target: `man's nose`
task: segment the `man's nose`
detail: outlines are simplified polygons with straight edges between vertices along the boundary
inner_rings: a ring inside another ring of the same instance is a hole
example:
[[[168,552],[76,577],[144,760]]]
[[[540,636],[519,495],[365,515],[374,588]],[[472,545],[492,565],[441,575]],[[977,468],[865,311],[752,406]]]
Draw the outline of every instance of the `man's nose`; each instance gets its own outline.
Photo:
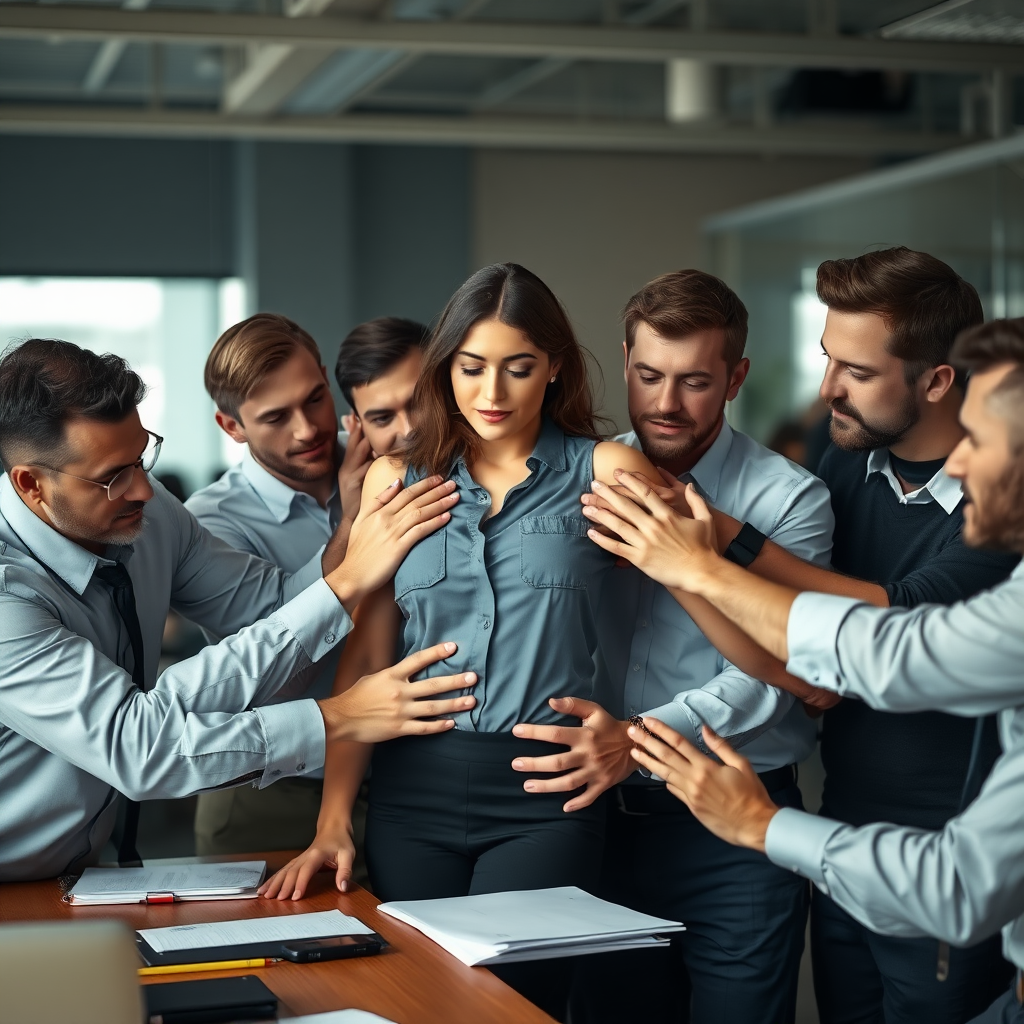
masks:
[[[304,440],[310,439],[316,435],[317,429],[310,419],[300,412],[297,412],[293,420],[293,433],[296,439]]]
[[[829,403],[836,399],[844,396],[837,380],[837,373],[830,367],[826,368],[821,385],[819,389],[819,394],[822,400]]]
[[[147,473],[136,467],[133,473],[132,479],[128,488],[122,497],[128,501],[147,502],[153,497],[154,491]]]
[[[412,424],[409,416],[405,411],[397,412],[394,420],[396,431],[396,440],[401,441],[407,440],[412,431]]]
[[[678,390],[671,382],[666,381],[658,391],[655,404],[658,411],[664,413],[677,412],[682,408],[682,404]]]

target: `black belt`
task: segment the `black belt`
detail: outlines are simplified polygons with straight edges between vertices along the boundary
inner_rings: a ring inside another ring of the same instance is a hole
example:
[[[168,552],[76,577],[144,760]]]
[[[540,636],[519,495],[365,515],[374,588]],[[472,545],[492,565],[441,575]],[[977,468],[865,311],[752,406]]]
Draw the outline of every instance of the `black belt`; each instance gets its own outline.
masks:
[[[621,785],[616,788],[616,802],[619,810],[627,814],[690,813],[685,805],[670,793],[664,783],[651,785]],[[771,793],[784,789],[796,782],[796,766],[793,764],[757,774],[767,791]]]

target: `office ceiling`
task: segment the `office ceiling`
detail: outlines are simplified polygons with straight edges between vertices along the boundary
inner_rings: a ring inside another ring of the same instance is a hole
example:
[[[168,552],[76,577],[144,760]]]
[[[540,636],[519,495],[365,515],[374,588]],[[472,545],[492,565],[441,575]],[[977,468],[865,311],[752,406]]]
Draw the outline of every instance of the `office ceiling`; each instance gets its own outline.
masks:
[[[1016,95],[1024,66],[1024,0],[951,0],[937,5],[915,0],[107,0],[23,3],[0,0],[0,131],[444,143],[614,150],[834,154],[897,159],[1009,133],[1024,116],[1024,93]]]

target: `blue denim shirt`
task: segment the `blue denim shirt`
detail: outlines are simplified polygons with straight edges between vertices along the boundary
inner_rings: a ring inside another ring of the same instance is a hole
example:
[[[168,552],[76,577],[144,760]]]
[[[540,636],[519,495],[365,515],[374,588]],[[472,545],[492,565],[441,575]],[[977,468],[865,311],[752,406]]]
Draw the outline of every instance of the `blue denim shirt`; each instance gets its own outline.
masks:
[[[564,696],[595,698],[595,659],[598,649],[597,608],[604,585],[615,572],[614,559],[587,538],[589,523],[581,513],[580,495],[591,487],[595,442],[566,435],[547,419],[527,464],[531,475],[507,493],[502,510],[485,520],[491,504],[488,492],[474,481],[461,458],[452,473],[461,497],[447,526],[415,545],[395,575],[395,597],[404,618],[399,641],[399,658],[447,639],[460,644],[453,657],[430,667],[426,677],[473,670],[480,678],[473,690],[478,705],[453,716],[460,731],[509,732],[518,721],[539,724],[579,724],[547,706],[548,698]],[[422,476],[410,469],[407,484]]]

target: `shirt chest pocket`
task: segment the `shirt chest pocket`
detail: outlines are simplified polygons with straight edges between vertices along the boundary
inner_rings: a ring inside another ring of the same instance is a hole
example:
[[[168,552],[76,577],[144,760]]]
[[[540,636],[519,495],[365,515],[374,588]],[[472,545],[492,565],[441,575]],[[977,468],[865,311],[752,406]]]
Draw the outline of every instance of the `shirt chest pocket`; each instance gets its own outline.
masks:
[[[446,574],[446,529],[442,528],[419,542],[411,549],[399,567],[394,578],[395,595],[396,601],[412,591],[429,588],[443,579]]]
[[[521,573],[523,581],[536,588],[553,588],[585,590],[596,568],[600,551],[587,536],[589,521],[577,516],[547,515],[520,519],[521,551]]]

